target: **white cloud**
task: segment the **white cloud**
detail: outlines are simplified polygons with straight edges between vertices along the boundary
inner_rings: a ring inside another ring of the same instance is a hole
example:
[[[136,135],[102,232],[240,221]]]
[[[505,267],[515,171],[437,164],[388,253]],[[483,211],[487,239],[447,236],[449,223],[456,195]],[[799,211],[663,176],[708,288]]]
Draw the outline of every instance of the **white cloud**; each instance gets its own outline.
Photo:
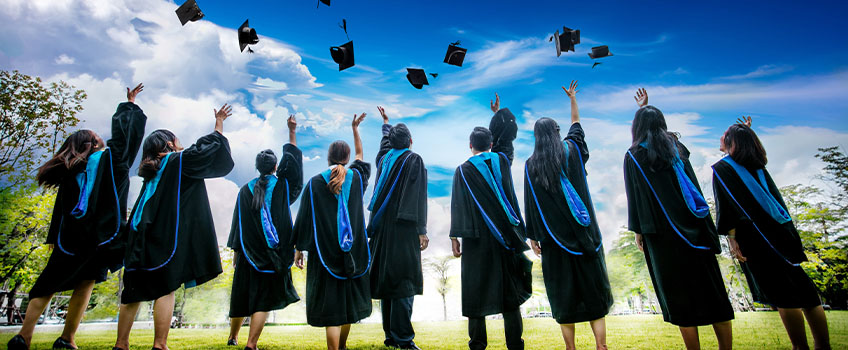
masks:
[[[75,59],[65,54],[62,54],[55,59],[55,63],[59,65],[68,65],[73,64],[75,63]]]
[[[763,65],[752,71],[745,74],[734,75],[722,77],[719,79],[727,79],[731,80],[736,79],[752,79],[781,74],[790,71],[794,69],[794,67],[787,65],[779,65],[769,64],[767,65]]]

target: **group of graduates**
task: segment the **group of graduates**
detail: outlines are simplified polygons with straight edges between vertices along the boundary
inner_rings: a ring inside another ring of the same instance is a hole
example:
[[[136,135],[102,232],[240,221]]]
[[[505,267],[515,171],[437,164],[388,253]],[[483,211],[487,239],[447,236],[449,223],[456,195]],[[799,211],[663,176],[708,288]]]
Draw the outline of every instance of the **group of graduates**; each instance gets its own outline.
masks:
[[[328,350],[345,349],[351,325],[371,315],[373,299],[380,299],[386,347],[417,350],[411,320],[413,297],[423,293],[421,251],[427,248],[427,171],[421,157],[413,151],[411,131],[403,124],[391,125],[383,108],[378,106],[383,122],[373,193],[367,205],[370,219],[365,221],[365,195],[372,169],[364,159],[358,128],[367,113],[353,116],[354,160],[349,166],[351,147],[344,141],[334,141],[327,152],[328,168],[304,182],[301,151],[297,146],[295,116],[288,117],[289,140],[279,157],[271,150],[260,151],[254,162],[259,175],[239,190],[227,246],[235,251],[228,345],[236,345],[244,318],[251,317],[245,350],[255,349],[269,312],[301,300],[292,283],[291,267],[307,268],[306,311],[308,325],[325,328]],[[235,165],[222,127],[232,111],[228,104],[215,111],[215,130],[185,149],[172,131],[156,129],[142,142],[147,117],[134,102],[143,85],[130,90],[112,118],[111,138],[105,142],[92,130],[80,130],[70,135],[56,154],[38,169],[38,184],[58,190],[47,242],[55,249],[32,289],[23,328],[8,344],[10,349],[29,349],[36,322],[54,293],[73,289],[63,334],[53,343],[53,349],[75,349],[75,335],[95,283],[105,281],[109,272],[125,268],[115,350],[128,350],[130,332],[141,301],[154,301],[154,349],[166,350],[176,290],[203,284],[223,272],[204,179],[226,176]],[[727,236],[731,254],[741,262],[755,300],[777,307],[794,349],[807,348],[804,318],[809,323],[817,350],[829,348],[827,323],[816,288],[799,265],[805,258],[800,239],[778,189],[765,169],[767,155],[747,118],[731,126],[720,139],[720,149],[728,155],[712,166],[718,226],[713,221],[689,159],[689,151],[667,127],[662,111],[648,104],[647,92],[641,88],[635,97],[639,106],[632,124],[632,145],[625,155],[624,170],[630,229],[636,233],[636,245],[643,251],[665,321],[678,326],[687,349],[699,349],[697,325],[713,325],[720,349],[731,349],[733,312],[715,255],[720,252],[719,234]],[[564,139],[557,121],[545,117],[534,123],[535,148],[524,169],[524,217],[521,213],[512,179],[513,143],[518,133],[514,115],[495,98],[490,126],[474,128],[468,141],[472,156],[457,168],[453,180],[450,236],[454,256],[461,257],[462,315],[468,318],[469,349],[487,348],[486,315],[503,314],[507,348],[523,350],[521,305],[531,297],[531,262],[524,253],[529,250],[540,256],[548,298],[567,349],[575,349],[575,323],[589,322],[599,349],[607,349],[604,318],[613,304],[600,232],[584,169],[590,156],[578,114],[576,81],[564,90],[570,100],[571,121]],[[126,217],[130,169],[140,147],[143,153],[136,173],[145,181],[131,213]],[[301,202],[294,220],[289,206],[300,197]]]

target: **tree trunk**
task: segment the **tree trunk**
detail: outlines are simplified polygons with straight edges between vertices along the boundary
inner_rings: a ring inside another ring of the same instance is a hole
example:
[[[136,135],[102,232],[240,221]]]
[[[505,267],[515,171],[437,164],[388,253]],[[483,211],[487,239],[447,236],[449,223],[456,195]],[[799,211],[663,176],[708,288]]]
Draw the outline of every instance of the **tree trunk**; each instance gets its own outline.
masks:
[[[446,296],[445,294],[441,294],[443,301],[443,317],[446,322],[447,320],[446,301]]]

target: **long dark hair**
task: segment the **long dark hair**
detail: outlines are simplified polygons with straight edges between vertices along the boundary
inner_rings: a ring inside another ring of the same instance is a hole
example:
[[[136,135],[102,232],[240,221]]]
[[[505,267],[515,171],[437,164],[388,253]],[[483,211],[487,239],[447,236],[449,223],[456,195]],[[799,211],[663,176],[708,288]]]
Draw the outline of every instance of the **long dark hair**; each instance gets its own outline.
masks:
[[[632,148],[636,148],[643,143],[647,143],[648,146],[646,150],[647,158],[650,169],[654,171],[670,167],[674,160],[677,153],[677,137],[673,134],[668,132],[666,123],[663,113],[656,107],[649,105],[641,108],[636,112],[632,125]]]
[[[266,189],[265,188],[268,182],[268,175],[274,172],[276,168],[277,158],[272,150],[267,149],[256,155],[255,166],[260,173],[258,181],[255,184],[253,190],[254,195],[251,205],[255,210],[259,210],[263,207],[264,203]]]
[[[144,141],[142,148],[142,159],[139,166],[138,175],[146,181],[155,177],[160,167],[162,157],[169,153],[177,150],[171,147],[168,143],[175,144],[177,139],[171,131],[163,129],[159,129],[152,132]]]
[[[328,187],[331,192],[337,195],[341,193],[342,184],[344,183],[347,171],[344,166],[348,163],[350,154],[350,147],[345,141],[337,140],[330,145],[328,152],[328,165],[335,166],[332,171]]]
[[[59,186],[65,177],[69,175],[81,166],[85,166],[90,155],[104,146],[102,139],[94,132],[90,130],[84,129],[73,133],[68,137],[54,156],[38,168],[37,177],[38,184],[50,188]]]
[[[767,163],[767,156],[764,148],[756,134],[750,127],[740,124],[735,124],[730,126],[723,136],[724,149],[733,160],[745,167],[751,169],[760,169],[765,167]]]
[[[531,178],[537,180],[545,190],[552,191],[560,182],[561,172],[566,171],[564,166],[565,156],[565,146],[561,140],[560,132],[560,128],[556,121],[550,118],[541,118],[536,122],[534,127],[535,145],[534,152],[527,161],[528,172]]]

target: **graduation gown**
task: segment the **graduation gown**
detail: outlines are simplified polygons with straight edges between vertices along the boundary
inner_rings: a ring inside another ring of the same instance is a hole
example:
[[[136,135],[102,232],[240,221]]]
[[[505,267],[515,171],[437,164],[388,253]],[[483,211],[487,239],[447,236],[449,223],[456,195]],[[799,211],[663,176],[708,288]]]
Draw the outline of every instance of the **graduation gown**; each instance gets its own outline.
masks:
[[[525,233],[523,220],[516,226],[512,225],[502,206],[484,178],[469,160],[457,168],[453,181],[451,208],[451,225],[450,238],[461,238],[462,256],[461,260],[462,310],[463,316],[474,318],[516,310],[532,295],[531,276],[532,263],[523,253],[530,249],[525,242]],[[513,185],[510,169],[510,163],[505,155],[499,153],[497,158],[492,158],[499,161],[503,190],[508,201],[521,221],[521,216]],[[506,247],[497,240],[487,224],[483,212],[503,237]],[[491,161],[486,159],[486,165],[491,169]]]
[[[420,156],[412,151],[407,150],[400,155],[385,176],[385,183],[376,195],[372,209],[368,229],[373,261],[370,274],[372,299],[393,299],[404,298],[423,294],[423,278],[419,235],[426,235],[427,211],[427,171]],[[384,135],[377,158],[377,178],[383,175],[381,167],[391,147],[384,129]]]
[[[590,221],[586,227],[580,224],[572,213],[567,202],[561,185],[557,183],[552,190],[546,190],[537,179],[531,177],[525,167],[525,204],[526,230],[528,238],[540,242],[542,250],[542,268],[546,289],[554,318],[561,324],[575,323],[595,320],[605,316],[609,311],[613,303],[613,299],[605,264],[601,233],[599,229],[585,177],[584,163],[589,159],[588,149],[584,140],[584,131],[579,123],[572,124],[565,140],[565,146],[569,148],[566,175],[587,210]]]
[[[715,194],[718,229],[719,234],[727,235],[731,229],[735,229],[736,239],[743,256],[748,260],[740,264],[746,276],[755,301],[781,308],[808,308],[821,305],[817,288],[799,264],[807,260],[798,231],[792,221],[781,223],[774,218],[760,205],[734,168],[727,161],[721,160],[713,165],[713,189]],[[766,169],[762,169],[768,193],[775,199],[784,211],[788,210],[778,189]],[[753,178],[757,178],[756,172],[745,169]]]
[[[680,189],[680,184],[672,168],[660,169],[653,171],[647,161],[645,148],[638,146],[630,149],[625,156],[624,165],[625,184],[628,203],[628,229],[642,235],[645,258],[654,287],[665,321],[683,327],[705,325],[733,319],[733,312],[715,255],[721,252],[715,225],[709,215],[698,219],[688,208]],[[682,144],[678,143],[686,175],[700,192],[698,181],[688,160],[689,152]]]
[[[252,181],[241,188],[234,211],[230,234],[227,245],[236,253],[235,268],[233,278],[229,317],[247,317],[256,312],[278,310],[300,300],[292,282],[290,269],[293,263],[294,253],[294,243],[292,235],[292,219],[290,206],[298,197],[303,186],[302,153],[295,145],[286,144],[276,172],[277,181],[271,194],[271,204],[269,211],[279,242],[275,248],[270,248],[266,239],[259,210],[253,209],[254,194],[250,187]]]
[[[79,203],[81,188],[76,179],[77,174],[84,172],[89,164],[81,164],[59,186],[46,243],[55,245],[46,266],[30,291],[30,298],[45,296],[55,293],[76,288],[80,281],[93,280],[98,283],[106,280],[109,270],[116,271],[122,267],[125,239],[123,231],[126,224],[127,197],[129,186],[129,170],[142,142],[147,118],[141,109],[132,102],[120,103],[112,119],[111,137],[107,142],[107,149],[100,154],[87,202],[85,214],[80,217],[71,213]]]
[[[370,173],[370,164],[355,159],[350,167],[351,171],[345,176],[351,176],[350,190],[347,205],[352,233],[352,245],[349,251],[345,252],[341,249],[338,237],[338,201],[335,195],[329,191],[326,181],[321,174],[315,176],[306,184],[295,223],[294,230],[296,249],[308,252],[306,294],[306,311],[308,324],[317,327],[337,326],[354,323],[369,316],[372,310],[369,276],[371,257],[367,239],[363,206],[363,195]]]
[[[195,144],[181,152],[170,153],[161,174],[156,190],[146,203],[141,203],[145,192],[151,181],[145,181],[138,199],[130,216],[131,222],[127,225],[128,237],[125,261],[124,288],[121,298],[123,304],[154,300],[175,290],[185,283],[187,288],[202,284],[216,277],[222,270],[216,234],[204,179],[226,176],[234,166],[227,138],[216,131],[198,139]],[[133,222],[139,210],[138,224],[134,227]]]

